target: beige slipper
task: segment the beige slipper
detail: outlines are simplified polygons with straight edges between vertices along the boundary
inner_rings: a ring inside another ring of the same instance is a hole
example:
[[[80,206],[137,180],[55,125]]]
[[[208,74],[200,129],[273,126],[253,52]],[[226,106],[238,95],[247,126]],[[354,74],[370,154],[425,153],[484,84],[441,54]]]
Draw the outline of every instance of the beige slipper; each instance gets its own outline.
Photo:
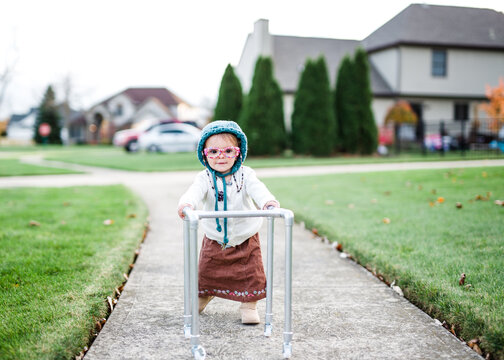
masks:
[[[214,297],[215,296],[209,296],[205,297],[200,297],[198,298],[199,302],[199,313],[200,313],[204,310],[207,305]]]
[[[245,303],[242,303],[240,307],[241,316],[243,325],[244,324],[259,324],[260,320],[256,305],[257,305],[257,302],[249,302]]]

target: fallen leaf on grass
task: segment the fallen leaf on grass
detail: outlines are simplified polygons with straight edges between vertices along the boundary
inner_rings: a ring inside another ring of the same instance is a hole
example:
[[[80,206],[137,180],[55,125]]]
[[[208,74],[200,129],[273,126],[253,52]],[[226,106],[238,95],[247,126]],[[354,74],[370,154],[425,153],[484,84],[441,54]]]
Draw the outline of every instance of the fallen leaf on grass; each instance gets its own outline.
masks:
[[[128,218],[136,218],[137,215],[133,213],[132,214],[128,214],[127,217]]]
[[[444,203],[445,201],[444,197],[438,197],[437,202],[440,203]]]
[[[63,206],[65,206],[65,207],[70,205],[70,202],[66,201],[64,203],[63,201]]]
[[[398,295],[403,296],[404,296],[403,292],[401,288],[399,286],[395,285],[395,279],[390,286],[391,286],[392,290],[396,292]]]
[[[328,205],[333,205],[334,203],[334,201],[332,200],[325,200],[325,204]]]
[[[480,355],[482,355],[482,351],[479,346],[480,345],[474,344],[475,345],[471,348]]]
[[[382,219],[382,220],[384,224],[390,224],[391,220],[388,218],[386,217]]]
[[[349,210],[350,209],[354,209],[355,207],[355,205],[351,203],[349,204],[348,205]]]
[[[391,195],[391,191],[386,191],[385,190],[384,195],[387,196]]]
[[[476,338],[474,339],[473,339],[467,342],[467,345],[472,348],[475,345],[479,344],[480,340]]]
[[[30,226],[39,226],[42,225],[38,222],[34,220],[30,220],[29,225]]]
[[[343,247],[342,248],[342,244],[337,242],[338,241],[334,241],[331,245],[334,250],[339,251],[341,252]]]
[[[111,219],[107,219],[102,223],[107,226],[108,226],[113,224],[114,222],[115,221]]]
[[[436,189],[432,189],[431,192],[432,194],[436,194],[437,193]]]
[[[465,273],[462,273],[459,280],[459,284],[460,286],[464,285],[465,281],[466,275]]]
[[[475,200],[478,200],[485,201],[489,200],[488,197],[485,197],[479,194],[475,196]]]
[[[107,298],[107,302],[109,306],[111,312],[112,312],[114,307],[113,304],[112,298],[109,295]]]
[[[459,202],[457,202],[456,204],[456,208],[460,209],[464,206]]]
[[[436,206],[434,205],[436,204],[432,201],[429,201],[429,205],[432,207]]]
[[[375,204],[379,201],[376,199],[371,199],[371,203],[374,204]]]
[[[456,335],[455,329],[453,324],[450,329],[450,331],[455,337]]]
[[[482,173],[482,177],[485,178],[487,178],[488,175],[486,171],[483,171]]]
[[[500,200],[495,200],[494,203],[495,204],[499,206],[504,206],[504,201]]]
[[[316,235],[319,235],[318,229],[314,228],[312,228],[312,233]]]
[[[128,275],[125,273],[123,273],[123,276],[127,282],[128,278],[129,279]]]

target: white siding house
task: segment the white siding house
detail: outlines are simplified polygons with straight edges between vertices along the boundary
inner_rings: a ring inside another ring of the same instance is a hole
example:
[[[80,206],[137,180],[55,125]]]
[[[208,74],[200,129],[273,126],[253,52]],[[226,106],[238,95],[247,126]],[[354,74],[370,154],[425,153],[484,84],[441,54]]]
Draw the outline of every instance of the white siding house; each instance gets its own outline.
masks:
[[[184,112],[188,112],[192,107],[187,103],[166,88],[129,88],[95,105],[88,110],[85,115],[86,121],[86,137],[88,142],[109,142],[112,138],[113,134],[118,130],[125,129],[140,123],[154,123],[163,120],[169,120],[173,119],[186,120]]]
[[[255,23],[253,33],[249,34],[239,62],[235,69],[246,93],[250,89],[256,58],[261,55],[272,56],[275,76],[284,92],[284,105],[285,121],[289,129],[294,97],[300,73],[307,58],[314,58],[324,54],[330,76],[330,83],[334,87],[336,74],[341,60],[346,54],[352,55],[357,47],[363,47],[368,53],[373,100],[372,106],[377,124],[382,125],[387,109],[399,99],[408,100],[425,124],[442,121],[465,120],[459,118],[485,117],[482,113],[477,114],[477,105],[485,100],[485,86],[497,86],[500,77],[504,77],[504,14],[488,9],[418,4],[412,4],[363,40],[347,40],[270,35],[268,29],[268,20],[262,19]]]

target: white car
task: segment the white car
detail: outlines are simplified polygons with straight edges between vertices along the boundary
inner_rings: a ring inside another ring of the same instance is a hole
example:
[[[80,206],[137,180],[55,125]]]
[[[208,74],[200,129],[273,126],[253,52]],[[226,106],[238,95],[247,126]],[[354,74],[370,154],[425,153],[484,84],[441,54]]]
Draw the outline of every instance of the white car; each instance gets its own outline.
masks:
[[[180,123],[172,123],[168,124],[160,124],[149,129],[138,137],[138,143],[139,149],[154,152],[186,152],[195,151],[199,140],[201,136],[201,130],[191,125]]]

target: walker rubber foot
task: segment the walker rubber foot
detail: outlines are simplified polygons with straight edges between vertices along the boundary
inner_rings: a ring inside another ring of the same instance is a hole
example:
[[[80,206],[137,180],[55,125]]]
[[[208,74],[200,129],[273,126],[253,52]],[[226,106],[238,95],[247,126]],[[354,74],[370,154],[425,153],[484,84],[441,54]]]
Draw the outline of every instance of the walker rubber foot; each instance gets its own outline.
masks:
[[[283,347],[283,358],[286,359],[290,359],[292,355],[292,346],[289,342],[289,344],[285,344],[284,342]]]
[[[193,355],[195,360],[204,360],[206,356],[206,353],[204,349],[201,345],[196,346],[198,347],[193,347],[192,350]]]

